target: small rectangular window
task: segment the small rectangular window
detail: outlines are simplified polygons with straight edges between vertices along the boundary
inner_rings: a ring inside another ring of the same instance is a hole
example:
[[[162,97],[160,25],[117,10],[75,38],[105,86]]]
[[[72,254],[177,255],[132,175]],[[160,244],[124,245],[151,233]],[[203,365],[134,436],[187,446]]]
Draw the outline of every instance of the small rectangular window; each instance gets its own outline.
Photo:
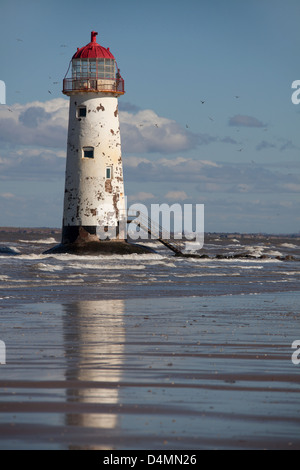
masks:
[[[77,108],[77,118],[82,117],[86,117],[87,111],[86,106],[80,106],[78,107]]]
[[[112,177],[112,167],[107,167],[106,170],[106,179],[111,179]]]
[[[94,148],[92,147],[84,147],[83,150],[83,157],[86,158],[90,158],[90,159],[94,158]]]

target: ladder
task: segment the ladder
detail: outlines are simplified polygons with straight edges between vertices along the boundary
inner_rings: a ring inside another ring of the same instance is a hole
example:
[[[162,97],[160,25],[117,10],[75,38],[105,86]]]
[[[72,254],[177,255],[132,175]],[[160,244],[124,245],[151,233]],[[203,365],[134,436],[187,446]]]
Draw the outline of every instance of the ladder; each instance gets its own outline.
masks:
[[[169,232],[165,231],[162,226],[152,221],[149,217],[138,211],[134,214],[130,214],[128,210],[127,217],[127,223],[135,223],[139,227],[152,236],[153,230],[156,235],[154,239],[158,241],[171,250],[177,255],[185,256],[182,252],[182,245],[178,241],[174,240],[170,240],[165,237],[169,236]]]

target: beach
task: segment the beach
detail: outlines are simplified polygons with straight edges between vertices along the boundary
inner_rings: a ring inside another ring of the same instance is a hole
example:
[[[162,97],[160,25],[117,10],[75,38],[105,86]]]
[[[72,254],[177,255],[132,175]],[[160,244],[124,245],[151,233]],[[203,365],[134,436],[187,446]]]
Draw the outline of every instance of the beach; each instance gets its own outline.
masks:
[[[14,239],[2,234],[1,244],[17,251],[15,256],[1,254],[0,339],[6,344],[6,363],[0,365],[0,449],[160,450],[247,449],[300,449],[300,366],[292,362],[292,342],[300,339],[299,324],[299,239],[261,237],[245,240],[235,237],[222,239],[216,234],[208,238],[203,250],[208,258],[177,258],[163,248],[157,247],[155,254],[144,255],[79,257],[72,255],[43,255],[44,251],[58,240],[59,234],[18,233]]]

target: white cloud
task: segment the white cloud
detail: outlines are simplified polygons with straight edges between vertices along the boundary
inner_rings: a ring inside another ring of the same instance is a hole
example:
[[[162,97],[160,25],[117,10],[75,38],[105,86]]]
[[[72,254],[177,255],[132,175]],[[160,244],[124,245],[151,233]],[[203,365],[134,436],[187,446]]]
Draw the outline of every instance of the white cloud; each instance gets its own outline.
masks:
[[[300,183],[284,183],[286,184],[282,184],[282,188],[287,191],[290,192],[300,192]]]
[[[181,157],[177,157],[173,159],[162,158],[155,161],[143,158],[136,158],[132,160],[124,158],[123,162],[125,175],[125,178],[129,180],[144,181],[165,181],[170,182],[175,181],[194,182],[205,181],[209,180],[211,174],[220,178],[222,176],[223,166],[212,161],[191,159]]]
[[[255,127],[259,128],[267,126],[263,123],[263,122],[252,116],[244,115],[235,115],[229,119],[229,125],[231,126],[244,127]]]
[[[280,172],[268,169],[261,165],[253,165],[253,163],[218,163],[208,160],[187,159],[183,157],[179,157],[172,159],[163,158],[156,160],[135,157],[123,160],[125,177],[126,181],[136,181],[148,183],[172,183],[176,182],[180,185],[180,189],[175,190],[177,200],[182,192],[182,198],[186,196],[186,189],[193,183],[193,188],[197,188],[198,192],[204,193],[208,192],[243,193],[261,193],[298,192],[300,189],[300,179],[297,174],[287,175]],[[171,197],[172,188],[166,196]]]
[[[21,146],[23,147],[11,148],[8,150],[0,149],[0,180],[47,180],[59,177],[64,177],[65,167],[65,152],[61,150],[46,149],[42,147]]]
[[[42,146],[46,147],[61,148],[66,146],[68,118],[68,109],[69,105],[68,101],[62,98],[44,102],[36,102],[28,103],[24,105],[18,104],[12,105],[10,108],[6,107],[0,107],[0,141],[13,145]]]
[[[152,193],[148,192],[143,192],[143,191],[134,195],[130,195],[128,198],[129,201],[133,201],[138,202],[145,201],[150,199],[154,199],[155,197]]]
[[[0,196],[2,199],[11,200],[17,199],[16,195],[15,195],[11,193],[7,192],[8,193],[0,193]]]
[[[217,163],[205,157],[201,159],[179,156],[167,158],[168,154],[180,151],[184,152],[191,149],[214,142],[231,144],[236,142],[231,139],[213,137],[206,134],[194,134],[173,120],[158,115],[152,110],[131,110],[129,105],[120,114],[121,131],[125,180],[149,183],[151,182],[178,183],[182,186],[175,190],[170,187],[166,188],[168,199],[187,199],[187,187],[192,184],[201,192],[225,192],[248,193],[252,191],[267,192],[298,192],[300,183],[297,174],[289,176],[262,166],[243,163]],[[69,100],[58,98],[44,102],[34,102],[0,107],[0,180],[28,180],[64,178],[67,135]],[[233,118],[232,125],[241,125],[260,128],[263,124],[254,117],[238,115]],[[136,195],[139,200],[149,200],[155,197],[146,185],[144,190]],[[282,149],[291,148],[291,142],[282,140],[277,142],[276,147]],[[257,145],[257,150],[274,147],[270,142],[264,141]],[[153,152],[158,152],[163,156],[155,160],[149,156]],[[125,156],[130,151],[130,156]]]
[[[188,197],[185,191],[183,191],[177,190],[179,191],[173,190],[175,191],[170,191],[164,196],[166,199],[179,201],[183,201],[187,199],[188,199]]]
[[[136,167],[138,164],[143,163],[149,163],[150,161],[149,159],[135,156],[123,156],[122,158],[124,163],[124,161],[126,161],[126,165],[130,167]]]
[[[120,119],[122,140],[122,144],[127,151],[137,153],[159,152],[168,153],[192,149],[199,145],[200,141],[199,135],[193,133],[183,128],[175,121],[159,116],[152,110],[141,110],[135,114],[124,111],[120,111]]]
[[[34,179],[38,178],[47,179],[64,175],[64,161],[66,153],[68,120],[69,100],[62,97],[44,102],[36,101],[24,104],[17,103],[9,107],[5,106],[0,107],[0,179]],[[153,176],[161,170],[162,174],[157,179],[166,179],[170,167],[175,178],[180,180],[180,174],[194,173],[201,174],[200,169],[204,166],[216,166],[214,162],[188,160],[182,157],[177,157],[173,159],[161,158],[159,162],[160,169],[147,158],[142,158],[141,154],[156,152],[165,155],[180,151],[187,151],[195,148],[200,145],[206,145],[213,142],[227,141],[232,143],[230,139],[221,139],[204,134],[197,134],[184,127],[180,126],[176,121],[157,115],[154,111],[149,109],[143,110],[133,109],[127,104],[120,113],[122,145],[123,154],[129,153],[140,155],[123,158],[127,166],[142,174],[149,171],[149,177]]]

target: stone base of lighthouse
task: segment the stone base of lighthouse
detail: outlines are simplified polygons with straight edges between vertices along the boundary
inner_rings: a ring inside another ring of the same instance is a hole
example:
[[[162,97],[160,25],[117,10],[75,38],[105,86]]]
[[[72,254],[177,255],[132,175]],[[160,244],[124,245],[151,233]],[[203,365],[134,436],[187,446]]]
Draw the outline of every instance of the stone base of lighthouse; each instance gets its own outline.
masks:
[[[94,227],[72,226],[74,227],[63,227],[62,242],[58,245],[44,252],[44,254],[65,253],[80,255],[88,255],[107,254],[105,255],[119,254],[123,255],[128,254],[138,254],[153,253],[153,250],[144,246],[130,243],[126,240],[122,239],[106,240],[99,240]]]

